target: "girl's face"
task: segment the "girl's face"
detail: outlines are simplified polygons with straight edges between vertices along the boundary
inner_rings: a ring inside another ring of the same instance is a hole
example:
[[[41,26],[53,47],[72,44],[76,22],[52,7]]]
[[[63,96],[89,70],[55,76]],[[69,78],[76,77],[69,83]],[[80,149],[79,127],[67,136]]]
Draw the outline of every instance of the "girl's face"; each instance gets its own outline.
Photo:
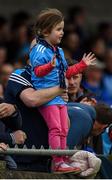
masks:
[[[64,27],[64,21],[62,21],[62,22],[58,24],[53,28],[51,32],[45,35],[45,40],[52,45],[56,45],[60,43],[64,33],[63,31]]]

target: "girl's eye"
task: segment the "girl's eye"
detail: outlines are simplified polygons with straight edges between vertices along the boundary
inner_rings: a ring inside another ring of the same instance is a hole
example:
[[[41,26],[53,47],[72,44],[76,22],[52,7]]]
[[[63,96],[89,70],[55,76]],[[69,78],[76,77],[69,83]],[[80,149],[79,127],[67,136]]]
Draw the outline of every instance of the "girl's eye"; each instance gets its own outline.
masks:
[[[63,29],[61,28],[56,29],[59,31],[60,31]]]

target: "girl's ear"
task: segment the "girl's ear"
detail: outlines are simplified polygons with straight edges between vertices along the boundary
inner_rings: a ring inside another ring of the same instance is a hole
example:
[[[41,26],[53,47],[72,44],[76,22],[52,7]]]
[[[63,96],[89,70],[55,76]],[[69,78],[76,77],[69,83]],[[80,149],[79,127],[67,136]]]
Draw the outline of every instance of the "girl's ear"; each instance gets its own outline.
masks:
[[[43,30],[42,35],[43,33],[44,37],[48,37],[49,33],[47,30]]]

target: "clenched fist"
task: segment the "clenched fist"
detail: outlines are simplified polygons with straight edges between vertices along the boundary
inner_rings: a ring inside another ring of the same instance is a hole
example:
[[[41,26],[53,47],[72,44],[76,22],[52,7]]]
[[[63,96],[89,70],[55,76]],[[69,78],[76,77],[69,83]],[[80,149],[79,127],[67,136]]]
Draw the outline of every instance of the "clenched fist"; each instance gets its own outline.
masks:
[[[24,144],[24,143],[27,138],[26,134],[24,134],[26,133],[21,130],[18,130],[16,131],[11,134],[12,138],[15,142],[15,144]]]
[[[0,118],[3,118],[11,116],[16,110],[14,106],[14,105],[6,103],[1,103],[0,106]]]

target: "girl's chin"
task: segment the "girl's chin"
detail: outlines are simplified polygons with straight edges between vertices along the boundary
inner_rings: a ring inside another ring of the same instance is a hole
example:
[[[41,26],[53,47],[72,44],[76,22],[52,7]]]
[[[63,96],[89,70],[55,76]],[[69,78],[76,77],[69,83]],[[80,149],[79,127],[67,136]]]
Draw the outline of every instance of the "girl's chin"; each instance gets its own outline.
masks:
[[[58,44],[61,43],[61,40],[58,40],[57,44],[58,42]]]
[[[56,42],[52,44],[57,45],[61,43],[61,40],[56,41],[58,42]]]

